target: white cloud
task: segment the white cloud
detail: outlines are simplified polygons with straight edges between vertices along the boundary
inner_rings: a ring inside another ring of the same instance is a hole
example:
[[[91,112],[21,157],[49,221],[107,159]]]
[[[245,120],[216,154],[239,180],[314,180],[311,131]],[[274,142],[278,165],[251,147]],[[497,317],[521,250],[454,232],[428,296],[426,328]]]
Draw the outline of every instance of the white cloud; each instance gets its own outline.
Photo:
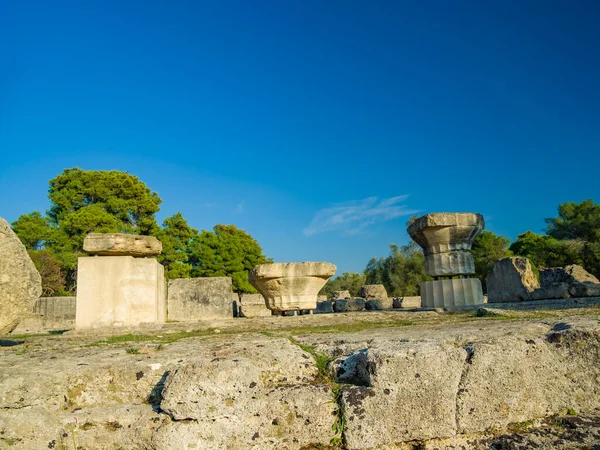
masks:
[[[310,236],[324,232],[333,231],[340,231],[346,235],[353,235],[357,234],[370,225],[403,216],[411,215],[420,212],[417,210],[409,209],[403,204],[409,195],[401,195],[380,200],[378,197],[370,197],[362,200],[352,201],[317,211],[311,222],[303,231],[306,236]]]
[[[234,208],[234,213],[236,214],[240,214],[244,212],[244,208],[245,200],[242,200],[237,204],[235,210]]]

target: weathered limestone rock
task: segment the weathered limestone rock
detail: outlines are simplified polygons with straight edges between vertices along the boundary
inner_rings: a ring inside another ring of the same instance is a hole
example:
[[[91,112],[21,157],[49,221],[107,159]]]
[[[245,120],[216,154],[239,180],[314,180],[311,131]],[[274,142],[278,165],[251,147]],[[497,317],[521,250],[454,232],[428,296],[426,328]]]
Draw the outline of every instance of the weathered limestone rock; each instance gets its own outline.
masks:
[[[83,245],[83,250],[91,255],[112,256],[128,256],[141,257],[161,255],[162,250],[162,244],[158,239],[152,236],[147,236],[118,233],[109,234],[101,233],[90,233],[85,237]]]
[[[332,313],[333,311],[333,306],[332,301],[328,300],[324,300],[326,301],[318,301],[317,303],[317,307],[314,311],[314,314],[321,314]]]
[[[335,300],[342,299],[350,298],[352,297],[349,291],[347,290],[343,290],[345,291],[334,291],[332,295],[331,300]]]
[[[412,239],[422,247],[425,255],[425,272],[437,280],[420,283],[422,307],[451,307],[483,304],[484,300],[481,282],[477,279],[438,280],[437,277],[450,277],[474,274],[475,270],[473,257],[470,251],[473,241],[484,228],[484,220],[482,215],[471,213],[431,213],[418,218],[411,223],[407,230]]]
[[[315,310],[318,293],[329,278],[335,274],[336,266],[330,263],[322,262],[304,262],[302,263],[285,263],[265,264],[254,267],[249,275],[249,282],[266,298],[266,305],[270,310],[278,312],[304,310]]]
[[[231,294],[232,288],[232,281],[230,277],[210,277],[206,278],[186,278],[170,280],[168,284],[168,320],[187,321],[223,319],[233,318],[233,314]]]
[[[166,292],[163,266],[151,258],[134,258],[130,256],[98,256],[96,257],[80,257],[78,261],[76,323],[76,329],[119,326],[135,326],[145,323],[164,323],[166,319]]]
[[[392,309],[393,305],[393,299],[387,298],[382,299],[372,299],[366,300],[365,305],[365,310],[372,311]]]
[[[351,298],[349,299],[337,300],[333,302],[333,310],[336,312],[342,312],[361,311],[365,309],[365,300],[362,298]]]
[[[380,448],[385,445],[414,440],[420,440],[455,434],[456,397],[467,352],[450,344],[426,343],[386,343],[374,348],[359,352],[348,359],[358,359],[343,366],[345,379],[339,380],[356,385],[343,387],[341,400],[346,419],[344,434],[347,448],[354,449]]]
[[[587,283],[600,284],[600,282],[596,277],[589,273],[582,267],[578,265],[569,265],[565,267],[551,268],[540,271],[540,282],[542,287],[548,287],[556,283],[566,283],[570,284],[575,283]]]
[[[465,278],[461,279],[448,279],[422,282],[420,287],[422,302],[422,307],[435,308],[452,308],[479,304],[483,304],[483,295],[481,283],[479,279],[471,278]]]
[[[600,296],[600,283],[597,278],[578,265],[570,265],[565,267],[553,268],[545,269],[540,271],[540,277],[541,287],[533,292],[532,297],[535,300],[587,297],[591,297]]]
[[[475,239],[484,228],[484,220],[482,215],[471,213],[431,213],[416,219],[408,228],[408,232],[412,239],[422,247],[426,256],[425,267],[425,272],[432,277],[445,276],[465,275],[474,273],[474,261],[470,251],[472,244]]]
[[[10,333],[24,317],[31,313],[33,306],[42,293],[41,278],[34,264],[30,258],[24,246],[5,220],[0,217],[0,335]]]
[[[19,325],[13,330],[12,334],[39,333],[57,330],[69,330],[75,328],[76,304],[76,296],[65,296],[63,297],[41,297],[35,303],[32,314],[23,319]]]
[[[232,340],[230,344],[219,349],[216,355],[205,352],[201,355],[191,357],[175,371],[171,372],[165,381],[160,408],[175,420],[170,426],[159,429],[152,440],[157,449],[211,448],[218,449],[298,449],[310,446],[327,445],[334,435],[332,428],[335,418],[336,405],[331,392],[326,386],[315,384],[316,369],[310,362],[310,356],[284,338],[275,341],[264,339]]]
[[[252,294],[242,293],[240,297],[240,316],[249,318],[254,317],[267,317],[272,315],[272,311],[266,307],[265,298],[260,294]]]
[[[393,303],[393,308],[410,308],[412,309],[417,308],[421,308],[421,296],[404,296],[406,297],[394,298]]]
[[[467,342],[446,342],[443,336],[435,338],[435,342],[375,340],[368,348],[359,350],[338,363],[337,380],[355,385],[342,387],[342,403],[346,419],[344,433],[346,445],[349,449],[391,448],[403,442],[448,438],[460,435],[473,437],[473,433],[482,433],[492,428],[506,429],[509,424],[529,421],[573,408],[577,411],[592,411],[600,406],[600,384],[596,381],[600,373],[600,353],[589,349],[600,347],[600,336],[597,322],[588,321],[578,327],[568,323],[557,323],[550,332],[542,327],[536,332],[534,327],[494,325],[502,334]],[[471,447],[449,447],[454,448],[490,448],[488,444]]]
[[[528,259],[523,257],[513,257],[511,258],[506,258],[496,261],[492,270],[487,277],[488,302],[510,302],[527,301],[533,299],[532,293],[541,286],[534,272]]]
[[[384,299],[388,298],[388,295],[383,284],[375,284],[373,285],[368,285],[362,286],[359,295],[359,297],[365,298],[366,300],[373,299]]]

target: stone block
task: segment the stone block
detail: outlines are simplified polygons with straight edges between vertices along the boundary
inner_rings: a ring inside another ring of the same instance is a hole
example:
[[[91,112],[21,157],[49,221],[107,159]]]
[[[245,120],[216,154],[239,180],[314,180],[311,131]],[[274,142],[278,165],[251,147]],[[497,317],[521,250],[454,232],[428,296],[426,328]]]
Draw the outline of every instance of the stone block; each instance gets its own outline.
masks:
[[[135,258],[131,256],[99,256],[95,257],[79,257],[78,266],[76,313],[76,330],[102,327],[135,326],[146,323],[164,323],[166,319],[166,292],[163,266],[151,258]]]
[[[76,296],[64,296],[62,297],[42,297],[37,300],[34,306],[32,314],[25,317],[13,331],[13,334],[36,333],[40,333],[57,330],[69,330],[75,328],[76,304]]]
[[[422,303],[422,307],[433,308],[448,308],[472,305],[481,304],[484,302],[482,288],[480,280],[475,278],[464,278],[462,279],[452,279],[438,280],[422,282],[420,286]]]
[[[342,291],[334,291],[332,295],[331,299],[334,300],[342,299],[351,298],[350,292],[348,290],[344,290]]]
[[[371,311],[375,311],[386,310],[392,309],[393,305],[393,300],[388,298],[383,299],[372,299],[366,300],[365,305],[365,310]]]
[[[41,278],[25,247],[6,221],[0,217],[0,335],[9,333],[16,328],[20,321],[30,314],[35,303],[42,293]]]
[[[333,305],[332,301],[328,300],[323,301],[317,302],[317,307],[314,311],[314,314],[319,314],[332,313],[333,311]]]
[[[578,265],[569,265],[565,267],[552,268],[546,269],[540,271],[540,282],[542,287],[549,287],[557,283],[589,283],[600,284],[600,282],[596,277],[589,273],[582,267]]]
[[[337,300],[333,302],[333,310],[336,312],[343,312],[360,311],[364,310],[365,306],[365,300],[362,298],[349,298],[351,299]]]
[[[232,282],[230,277],[209,277],[205,278],[183,278],[170,280],[168,284],[168,320],[187,321],[229,319],[233,317],[232,300]]]
[[[393,301],[393,308],[409,308],[413,309],[417,308],[421,308],[421,296],[404,296],[406,297],[394,298]]]
[[[126,256],[143,257],[159,255],[162,251],[162,244],[158,239],[152,236],[147,236],[118,233],[109,234],[101,233],[90,233],[84,238],[83,249],[86,253],[93,255],[108,256]]]
[[[389,297],[383,284],[375,284],[373,285],[366,285],[362,286],[360,292],[359,296],[367,300],[370,299],[385,299]]]
[[[242,293],[240,300],[240,317],[267,317],[272,316],[272,311],[267,308],[264,297],[260,294],[252,294]]]
[[[496,261],[493,268],[489,273],[486,280],[487,284],[488,298],[488,302],[492,303],[499,302],[510,302],[527,301],[533,299],[532,293],[541,286],[534,272],[528,259],[523,257],[513,257],[511,258],[506,258]]]

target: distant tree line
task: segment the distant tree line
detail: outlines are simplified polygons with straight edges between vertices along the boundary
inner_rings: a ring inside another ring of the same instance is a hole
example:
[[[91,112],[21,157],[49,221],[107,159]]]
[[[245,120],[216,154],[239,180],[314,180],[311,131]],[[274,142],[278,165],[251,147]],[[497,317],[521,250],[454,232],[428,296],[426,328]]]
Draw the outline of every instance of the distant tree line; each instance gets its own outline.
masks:
[[[166,279],[213,276],[231,276],[234,290],[241,292],[256,292],[247,280],[248,272],[255,265],[272,261],[264,255],[259,243],[247,233],[232,225],[216,225],[212,231],[199,231],[191,227],[180,213],[167,217],[159,227],[155,217],[163,200],[134,175],[119,171],[91,171],[74,168],[68,169],[49,182],[50,209],[44,215],[37,211],[23,215],[12,223],[12,228],[26,247],[42,277],[43,295],[74,295],[76,288],[77,257],[85,255],[82,244],[86,235],[91,232],[112,233],[126,233],[155,236],[162,242],[163,250],[157,259],[165,268]]]
[[[591,200],[587,200],[580,203],[565,203],[558,206],[558,217],[545,219],[546,227],[544,234],[539,234],[529,231],[519,235],[513,243],[507,238],[485,230],[475,240],[472,248],[475,264],[475,276],[481,280],[485,291],[485,279],[497,260],[511,256],[523,256],[528,258],[534,266],[534,270],[577,264],[600,279],[600,206]],[[360,288],[358,280],[367,284],[384,284],[389,296],[408,296],[419,295],[419,286],[422,281],[431,280],[424,272],[424,255],[419,246],[412,241],[407,245],[401,247],[391,243],[389,256],[371,259],[362,274],[350,273],[329,280],[320,294],[330,295],[334,290],[349,290],[352,295],[357,295]],[[408,223],[415,219],[411,218]]]

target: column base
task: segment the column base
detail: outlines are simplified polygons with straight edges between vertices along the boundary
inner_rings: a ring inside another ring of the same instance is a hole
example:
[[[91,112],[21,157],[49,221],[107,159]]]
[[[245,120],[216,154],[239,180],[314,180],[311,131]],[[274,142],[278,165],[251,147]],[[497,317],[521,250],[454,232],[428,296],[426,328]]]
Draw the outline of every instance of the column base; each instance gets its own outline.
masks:
[[[420,290],[422,302],[422,307],[433,308],[459,307],[463,306],[483,304],[484,302],[482,288],[480,280],[476,278],[466,278],[464,279],[450,279],[422,282],[420,285]]]

